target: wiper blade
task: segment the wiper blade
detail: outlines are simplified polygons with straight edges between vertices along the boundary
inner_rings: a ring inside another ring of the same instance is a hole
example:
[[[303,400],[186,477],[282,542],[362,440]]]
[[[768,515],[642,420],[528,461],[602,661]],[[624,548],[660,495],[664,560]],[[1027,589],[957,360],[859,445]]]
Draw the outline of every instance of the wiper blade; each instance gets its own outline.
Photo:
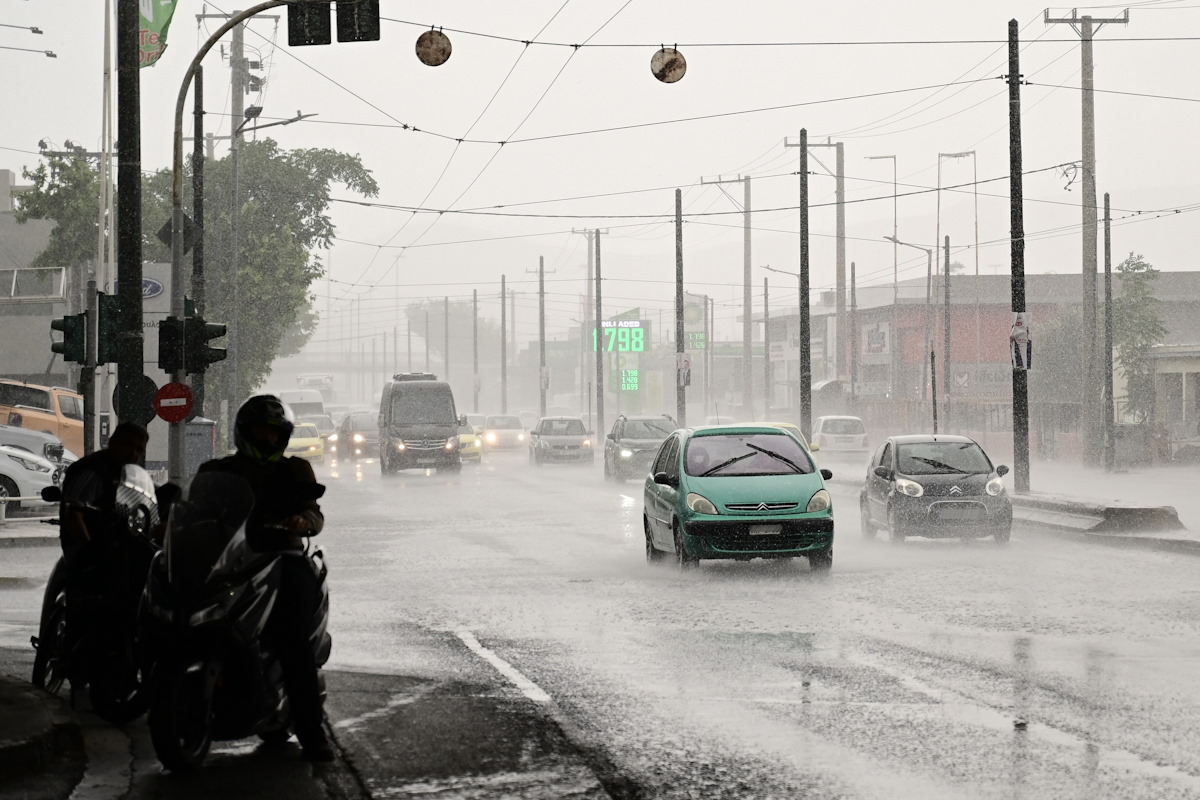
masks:
[[[923,457],[913,456],[913,460],[919,461],[935,467],[942,468],[949,472],[966,474],[964,470],[955,467],[940,461]]]
[[[797,463],[783,455],[774,451],[751,444],[747,443],[748,447],[774,458],[792,467],[795,472],[800,473],[805,472]]]
[[[727,460],[701,474],[701,477],[709,476],[720,470],[725,468],[737,462],[753,456],[755,453],[747,453]]]

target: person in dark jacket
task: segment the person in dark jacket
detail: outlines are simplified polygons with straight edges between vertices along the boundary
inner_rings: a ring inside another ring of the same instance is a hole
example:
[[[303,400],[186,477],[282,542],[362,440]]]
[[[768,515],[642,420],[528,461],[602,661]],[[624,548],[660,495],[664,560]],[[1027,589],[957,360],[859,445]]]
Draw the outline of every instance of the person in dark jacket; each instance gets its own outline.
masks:
[[[136,589],[138,580],[144,583],[148,563],[126,564],[130,551],[123,547],[116,512],[117,488],[121,481],[125,465],[140,463],[144,459],[148,436],[145,429],[133,423],[123,422],[115,428],[104,449],[98,450],[71,464],[64,474],[60,512],[60,538],[66,570],[68,675],[73,703],[87,681],[85,666],[77,651],[95,604],[87,600],[88,595],[112,596],[116,593],[129,593],[130,586]]]
[[[249,483],[256,501],[245,530],[250,548],[260,552],[302,550],[302,537],[315,535],[323,529],[324,518],[311,490],[318,484],[311,465],[301,458],[282,456],[294,427],[293,412],[274,395],[253,396],[238,411],[235,423],[236,454],[204,463],[198,471],[222,471],[238,475]],[[322,712],[316,659],[310,639],[320,598],[316,575],[308,558],[282,557],[278,601],[266,626],[278,653],[293,716],[293,725],[305,759],[316,762],[333,760],[333,753],[322,726]]]

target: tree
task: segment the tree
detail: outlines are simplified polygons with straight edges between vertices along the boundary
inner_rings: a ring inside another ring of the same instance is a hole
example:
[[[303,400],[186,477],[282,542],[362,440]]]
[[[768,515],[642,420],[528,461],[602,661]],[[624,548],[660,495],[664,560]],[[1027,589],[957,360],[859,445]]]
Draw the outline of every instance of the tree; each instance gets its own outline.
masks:
[[[378,185],[359,157],[330,149],[283,150],[272,139],[242,143],[239,155],[239,213],[237,300],[235,309],[232,273],[232,165],[229,157],[205,163],[205,243],[206,319],[238,327],[238,386],[230,385],[230,361],[212,367],[206,387],[210,397],[222,397],[234,405],[264,380],[275,358],[299,351],[317,325],[310,285],[324,274],[323,264],[314,251],[330,246],[335,230],[329,211],[331,185],[337,183],[367,198],[377,195]],[[164,170],[148,178],[144,185],[143,239],[146,259],[170,260],[170,250],[153,235],[171,216],[171,173]],[[190,186],[190,158],[186,182]]]
[[[1140,420],[1147,420],[1152,416],[1155,398],[1154,366],[1149,357],[1150,349],[1162,341],[1166,330],[1159,312],[1159,302],[1154,295],[1153,286],[1159,272],[1140,255],[1132,253],[1117,268],[1120,281],[1120,295],[1113,300],[1113,322],[1116,365],[1124,375],[1126,384],[1125,404],[1127,411]]]
[[[966,274],[966,267],[962,262],[954,261],[949,264],[949,272],[951,276],[962,274]]]
[[[22,177],[31,182],[31,188],[17,196],[14,216],[19,224],[34,219],[55,221],[47,247],[33,259],[30,266],[35,268],[66,267],[73,286],[79,287],[84,265],[96,258],[98,239],[98,199],[99,185],[97,171],[83,155],[48,155],[34,170],[22,169]]]

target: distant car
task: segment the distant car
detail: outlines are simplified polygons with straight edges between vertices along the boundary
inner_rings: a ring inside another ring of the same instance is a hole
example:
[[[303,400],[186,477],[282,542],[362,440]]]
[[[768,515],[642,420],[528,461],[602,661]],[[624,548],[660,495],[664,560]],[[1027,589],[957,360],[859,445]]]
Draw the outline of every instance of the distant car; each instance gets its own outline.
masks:
[[[997,543],[1009,542],[1012,522],[1012,505],[1001,478],[1009,471],[1005,465],[994,466],[979,444],[964,435],[922,435],[890,436],[871,457],[860,499],[861,530],[864,538],[873,539],[877,530],[887,531],[893,542],[902,542],[909,536],[936,537],[993,537]]]
[[[494,450],[524,448],[528,438],[525,427],[520,417],[515,415],[489,415],[485,421],[482,431],[484,449],[490,451]]]
[[[482,440],[479,430],[469,423],[469,415],[465,415],[468,421],[458,426],[458,438],[459,442],[458,449],[460,457],[463,462],[482,463]]]
[[[297,423],[310,423],[315,425],[326,449],[328,444],[328,437],[337,432],[337,426],[329,414],[318,414],[314,415],[301,415],[297,417]]]
[[[843,458],[847,460],[856,460],[860,463],[870,455],[871,451],[869,447],[866,429],[862,419],[854,416],[820,416],[814,422],[812,436],[810,442],[814,448],[822,453],[822,460],[827,461],[833,458]]]
[[[339,459],[357,460],[359,458],[377,457],[379,452],[379,431],[376,414],[367,412],[349,413],[342,422],[337,433],[330,437],[333,447],[333,451]]]
[[[317,463],[323,463],[325,450],[324,442],[316,425],[309,423],[298,423],[295,428],[288,442],[284,455],[295,456]]]
[[[823,482],[833,475],[827,470],[818,470],[799,440],[773,426],[749,425],[676,430],[659,447],[644,486],[644,527],[647,562],[654,563],[672,554],[681,570],[697,566],[701,559],[808,558],[812,571],[829,571],[833,559],[834,522],[831,497]]]
[[[538,466],[548,462],[594,463],[595,457],[592,437],[581,418],[568,416],[548,416],[540,419],[529,435],[529,461]]]
[[[12,447],[0,446],[0,497],[29,497],[40,498],[29,501],[14,501],[7,503],[7,512],[26,506],[46,505],[46,502],[40,499],[41,490],[47,487],[60,485],[62,472],[50,461],[26,450]]]
[[[463,415],[466,417],[467,423],[477,430],[481,430],[486,422],[487,416],[488,415],[473,413]]]
[[[604,478],[620,481],[647,475],[651,464],[660,444],[678,427],[674,419],[665,414],[657,416],[634,416],[618,415],[604,442]]]

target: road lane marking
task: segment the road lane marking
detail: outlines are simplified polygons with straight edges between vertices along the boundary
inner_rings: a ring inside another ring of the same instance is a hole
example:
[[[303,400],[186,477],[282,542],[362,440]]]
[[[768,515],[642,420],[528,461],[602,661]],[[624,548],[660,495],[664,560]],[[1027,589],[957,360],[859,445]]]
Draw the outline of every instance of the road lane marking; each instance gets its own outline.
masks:
[[[481,645],[472,633],[467,630],[459,630],[456,634],[469,649],[489,663],[505,677],[529,699],[538,703],[548,703],[552,700],[549,695],[510,664],[489,649]]]
[[[384,706],[378,708],[355,717],[344,719],[333,723],[333,727],[340,730],[352,731],[366,722],[389,715],[397,708],[416,702],[432,692],[435,686],[425,685],[410,693],[397,693],[392,695]]]

